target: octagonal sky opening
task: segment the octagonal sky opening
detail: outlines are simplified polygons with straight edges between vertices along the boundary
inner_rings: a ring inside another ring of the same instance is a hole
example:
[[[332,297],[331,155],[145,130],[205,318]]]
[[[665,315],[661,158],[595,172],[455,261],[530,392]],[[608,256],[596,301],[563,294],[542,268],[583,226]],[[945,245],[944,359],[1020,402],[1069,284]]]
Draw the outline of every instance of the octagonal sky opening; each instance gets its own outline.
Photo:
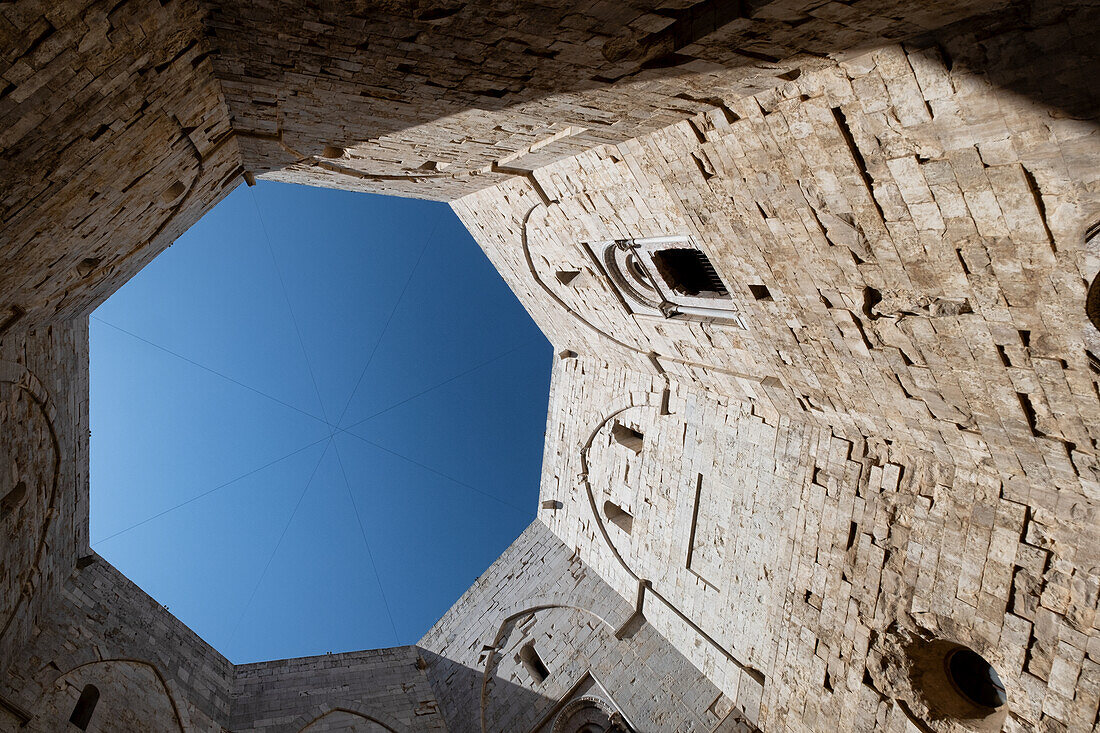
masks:
[[[91,544],[94,549],[234,663],[414,644],[535,517],[552,358],[550,345],[450,208],[445,204],[260,181],[254,188],[239,187],[91,315]]]

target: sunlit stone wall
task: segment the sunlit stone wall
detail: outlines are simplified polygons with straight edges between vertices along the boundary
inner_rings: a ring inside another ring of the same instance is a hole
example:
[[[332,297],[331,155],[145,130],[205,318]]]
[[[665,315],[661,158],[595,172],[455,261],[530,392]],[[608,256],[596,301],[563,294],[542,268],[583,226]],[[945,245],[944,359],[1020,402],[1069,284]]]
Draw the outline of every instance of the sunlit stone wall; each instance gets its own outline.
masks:
[[[601,715],[655,730],[1077,730],[1095,728],[1100,695],[1098,475],[1100,333],[1085,316],[1086,290],[1100,269],[1100,156],[1094,2],[807,2],[727,3],[486,3],[230,4],[134,0],[120,3],[19,3],[0,15],[0,493],[0,731],[63,727],[87,684],[101,689],[96,714],[119,729],[278,730],[370,729],[545,730],[563,712],[570,726]],[[241,181],[256,177],[448,200],[556,348],[538,520],[422,641],[419,647],[234,668],[87,548],[87,313]],[[688,236],[728,291],[716,317],[680,316],[637,305],[608,271],[608,241]],[[976,651],[1000,673],[1009,703],[993,712],[966,703],[942,676],[954,644]]]

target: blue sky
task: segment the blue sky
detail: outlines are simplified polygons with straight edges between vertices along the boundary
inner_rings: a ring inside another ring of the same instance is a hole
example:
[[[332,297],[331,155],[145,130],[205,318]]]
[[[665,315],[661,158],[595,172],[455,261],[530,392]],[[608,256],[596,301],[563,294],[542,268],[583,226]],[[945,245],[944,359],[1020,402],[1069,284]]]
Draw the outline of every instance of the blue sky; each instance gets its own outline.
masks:
[[[446,204],[261,182],[252,188],[241,186],[93,313],[91,323],[91,539],[93,548],[235,663],[414,643],[535,517],[552,349]]]

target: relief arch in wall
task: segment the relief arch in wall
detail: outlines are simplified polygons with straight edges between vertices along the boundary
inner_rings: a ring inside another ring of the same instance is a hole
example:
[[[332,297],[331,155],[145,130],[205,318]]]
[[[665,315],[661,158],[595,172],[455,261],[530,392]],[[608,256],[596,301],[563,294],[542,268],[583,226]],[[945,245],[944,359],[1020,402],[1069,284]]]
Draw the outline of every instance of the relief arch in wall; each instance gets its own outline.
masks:
[[[33,718],[24,726],[29,733],[54,733],[59,730],[78,730],[69,721],[80,704],[81,693],[89,686],[94,686],[99,693],[92,710],[82,710],[86,717],[86,732],[143,733],[150,731],[190,731],[185,711],[180,709],[163,676],[155,666],[147,662],[125,659],[109,659],[82,664],[60,675],[48,686],[32,707]]]
[[[561,202],[549,199],[532,174],[526,179],[542,200],[529,208],[520,223],[520,245],[530,277],[548,297],[580,326],[621,351],[654,363],[653,359],[700,368],[754,382],[761,382],[764,378],[733,370],[723,365],[697,362],[653,350],[650,338],[640,327],[614,281],[604,274],[605,264],[600,261],[602,253],[590,253],[591,267],[578,268],[577,263],[555,261],[533,252],[533,230],[560,206]],[[714,310],[715,301],[688,297],[663,316],[711,321],[711,327],[744,329],[744,323],[733,309],[733,303],[723,298],[717,301],[722,306]],[[659,241],[678,242],[691,241],[687,236],[664,236],[630,241],[655,243]],[[615,242],[615,236],[609,232],[605,238]],[[581,292],[574,292],[582,282],[586,284]],[[655,303],[654,312],[661,313],[660,305]],[[600,308],[592,308],[592,302],[600,302]],[[722,279],[715,273],[715,279]]]
[[[325,733],[338,731],[342,733],[401,733],[402,729],[378,714],[367,711],[354,704],[341,704],[336,706],[327,706],[322,708],[303,723],[301,718],[288,728],[288,731],[296,731],[300,733]]]
[[[623,425],[633,431],[632,425],[640,426],[642,435],[647,431],[654,434],[657,420],[664,419],[655,405],[627,405],[608,413],[594,427],[579,453],[581,483],[598,530],[616,562],[631,580],[639,584],[640,591],[639,603],[659,603],[723,658],[763,686],[765,675],[734,653],[728,646],[705,629],[699,619],[681,609],[668,594],[672,592],[656,579],[646,577],[646,573],[632,565],[632,543],[639,532],[637,519],[642,519],[642,532],[646,532],[643,515],[632,519],[632,533],[624,532],[616,516],[607,516],[602,509],[609,502],[616,506],[614,487],[594,486],[594,480],[604,479],[618,484],[631,482],[630,474],[634,473],[634,481],[642,481],[642,463],[647,449],[644,444],[638,452],[614,438],[615,425]],[[593,449],[598,446],[601,451],[618,451],[621,459],[637,464],[632,471],[624,471],[613,476],[599,476]],[[690,572],[689,547],[684,547],[682,554],[677,549],[675,558],[664,558],[666,562],[679,566],[683,563],[685,572]],[[674,506],[657,508],[650,506],[646,514],[672,517],[677,512]],[[629,504],[641,506],[644,502],[631,489]],[[712,593],[718,590],[714,585],[701,579],[706,591]],[[650,394],[652,400],[660,395]],[[658,497],[645,497],[656,501]]]
[[[4,638],[12,627],[29,594],[37,589],[50,527],[57,514],[58,488],[61,455],[56,429],[56,416],[48,394],[40,381],[21,364],[0,360],[0,452],[11,472],[0,477],[0,565],[8,569],[0,578],[0,639]]]
[[[482,733],[489,733],[495,729],[489,725],[495,685],[510,685],[516,688],[512,694],[522,692],[530,697],[527,707],[529,713],[524,730],[538,725],[545,710],[545,705],[536,710],[535,704],[539,698],[555,700],[571,690],[577,675],[564,674],[558,664],[551,664],[544,678],[531,677],[522,685],[515,685],[494,673],[511,656],[519,656],[520,649],[533,649],[535,653],[548,654],[547,637],[529,633],[547,613],[589,619],[589,623],[610,641],[615,641],[615,626],[611,621],[588,609],[552,598],[537,598],[512,605],[515,611],[508,611],[499,625],[491,643],[483,649],[485,653],[480,700],[480,717]],[[526,666],[527,662],[521,659],[518,669]],[[514,635],[515,639],[509,645],[509,639]]]

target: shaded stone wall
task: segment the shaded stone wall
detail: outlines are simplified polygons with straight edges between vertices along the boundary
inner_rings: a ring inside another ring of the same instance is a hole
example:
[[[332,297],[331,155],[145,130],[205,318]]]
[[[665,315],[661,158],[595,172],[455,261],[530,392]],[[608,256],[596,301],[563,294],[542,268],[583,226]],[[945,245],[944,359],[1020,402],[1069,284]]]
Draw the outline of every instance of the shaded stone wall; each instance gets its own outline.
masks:
[[[4,181],[0,204],[0,331],[87,313],[146,264],[240,182],[236,145],[231,136],[221,93],[211,75],[209,51],[202,36],[200,5],[189,1],[29,2],[8,6],[0,21],[0,178]]]
[[[364,731],[447,730],[434,695],[423,670],[424,663],[415,646],[236,665],[230,730],[308,732],[347,730]]]
[[[614,707],[639,731],[705,730],[748,731],[756,729],[723,693],[643,619],[634,616],[633,608],[581,560],[580,553],[568,547],[537,520],[499,558],[419,642],[427,667],[427,673],[450,731],[495,731],[548,730],[565,704],[579,697],[598,697]],[[522,661],[521,648],[531,644],[547,673],[543,679]]]
[[[248,170],[274,179],[350,189],[448,200],[500,183],[516,172],[532,170],[606,144],[617,144],[706,110],[726,110],[725,102],[776,86],[828,53],[917,34],[1005,5],[998,0],[975,3],[866,1],[855,11],[846,2],[631,2],[578,4],[561,0],[491,4],[436,0],[389,2],[365,0],[350,4],[304,5],[293,1],[215,5],[208,22],[212,45],[220,51],[214,61]]]
[[[75,322],[60,322],[31,331],[11,332],[0,338],[0,573],[0,672],[7,666],[44,620],[49,606],[87,546],[88,492],[88,445],[87,440],[88,360],[87,323],[82,319]]]
[[[0,694],[33,716],[22,730],[53,731],[65,729],[84,685],[95,685],[100,693],[88,731],[222,731],[228,722],[235,667],[168,612],[98,556],[90,556],[92,562],[72,572],[58,598],[41,618],[33,640],[13,658],[6,677],[0,683]]]

